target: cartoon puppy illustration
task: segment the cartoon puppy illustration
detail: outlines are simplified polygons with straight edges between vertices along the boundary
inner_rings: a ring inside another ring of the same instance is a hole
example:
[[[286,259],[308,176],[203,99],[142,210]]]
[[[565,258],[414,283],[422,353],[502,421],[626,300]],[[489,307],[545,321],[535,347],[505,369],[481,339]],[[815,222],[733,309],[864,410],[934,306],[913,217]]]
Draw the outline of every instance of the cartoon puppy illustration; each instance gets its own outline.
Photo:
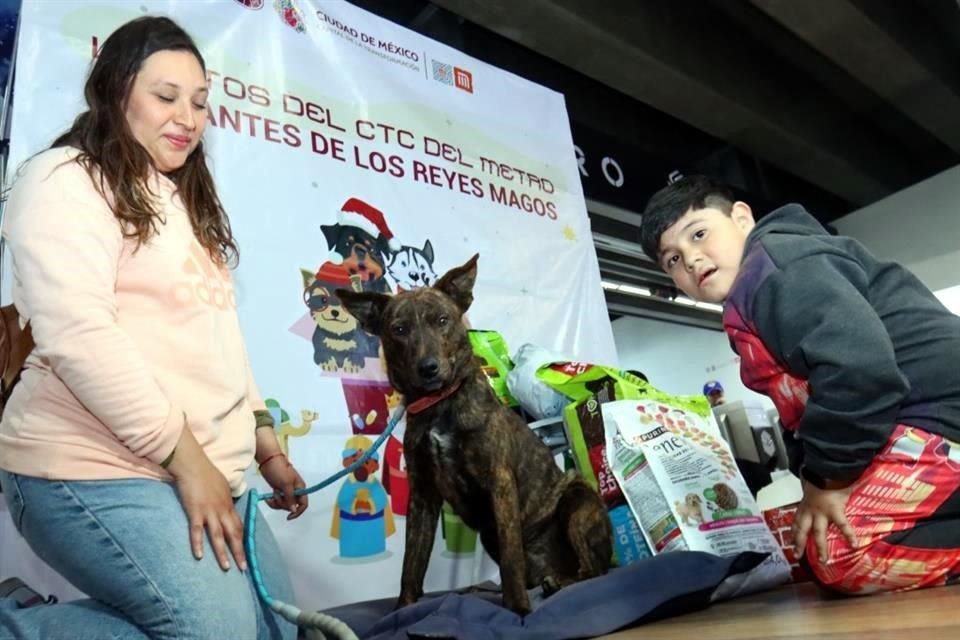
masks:
[[[430,286],[438,279],[433,267],[434,255],[432,244],[429,239],[425,243],[423,249],[411,246],[402,246],[399,251],[393,252],[386,267],[388,279],[392,282],[395,292],[410,290],[426,286]]]
[[[356,373],[363,369],[364,361],[370,348],[369,335],[359,328],[356,319],[344,309],[335,293],[336,288],[354,287],[346,270],[327,261],[316,274],[301,269],[304,286],[303,297],[315,326],[312,339],[314,350],[314,362],[326,371],[334,372],[342,369],[348,373]]]
[[[344,268],[349,275],[359,276],[363,284],[363,289],[384,293],[389,292],[389,286],[384,276],[388,256],[393,252],[401,250],[401,245],[395,240],[382,212],[378,209],[358,198],[350,198],[343,205],[338,213],[336,225],[320,225],[330,250],[329,261]]]

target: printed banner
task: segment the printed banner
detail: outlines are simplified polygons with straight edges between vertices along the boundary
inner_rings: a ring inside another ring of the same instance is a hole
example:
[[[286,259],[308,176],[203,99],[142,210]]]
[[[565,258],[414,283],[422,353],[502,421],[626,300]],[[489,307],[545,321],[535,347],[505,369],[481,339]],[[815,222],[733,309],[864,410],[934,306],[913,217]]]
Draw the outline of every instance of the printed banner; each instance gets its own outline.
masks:
[[[310,485],[348,464],[381,433],[402,399],[390,388],[378,357],[378,340],[361,330],[333,294],[338,286],[392,293],[432,285],[441,274],[479,252],[479,277],[469,318],[473,328],[500,331],[511,353],[530,342],[580,361],[617,364],[563,96],[474,59],[338,0],[88,0],[83,2],[24,0],[15,83],[9,179],[22,161],[46,147],[83,110],[82,85],[93,58],[113,29],[142,14],[171,16],[192,34],[205,56],[211,85],[205,142],[211,167],[242,252],[233,293],[214,289],[207,275],[190,262],[182,267],[197,284],[188,294],[237,304],[257,382],[274,415],[281,444]],[[312,497],[308,513],[290,524],[274,511],[267,516],[287,558],[301,606],[313,608],[398,594],[408,497],[401,428],[363,469]],[[478,538],[451,512],[444,512],[425,586],[429,592],[496,576],[496,566],[478,552]]]

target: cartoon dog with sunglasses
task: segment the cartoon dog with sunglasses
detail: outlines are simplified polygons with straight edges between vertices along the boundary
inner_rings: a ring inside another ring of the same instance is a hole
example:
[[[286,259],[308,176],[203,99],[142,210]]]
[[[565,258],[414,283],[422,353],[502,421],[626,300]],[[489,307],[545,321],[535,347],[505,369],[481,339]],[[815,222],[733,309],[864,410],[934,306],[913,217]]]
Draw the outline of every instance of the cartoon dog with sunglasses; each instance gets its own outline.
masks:
[[[341,370],[347,373],[359,373],[363,368],[367,357],[377,357],[378,340],[359,327],[355,318],[344,309],[335,293],[336,288],[347,288],[359,291],[362,287],[361,283],[355,280],[344,267],[326,261],[316,273],[301,269],[304,285],[303,298],[315,326],[312,338],[314,350],[314,362],[325,371],[334,372]]]

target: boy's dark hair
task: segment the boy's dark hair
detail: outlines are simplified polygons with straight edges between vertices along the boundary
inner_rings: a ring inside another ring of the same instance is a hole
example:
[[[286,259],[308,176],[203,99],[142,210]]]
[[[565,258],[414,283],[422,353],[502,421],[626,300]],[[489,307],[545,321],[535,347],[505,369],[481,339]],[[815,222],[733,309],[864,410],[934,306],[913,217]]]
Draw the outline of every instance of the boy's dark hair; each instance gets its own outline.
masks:
[[[640,242],[643,250],[650,259],[658,261],[660,240],[663,233],[688,211],[712,207],[730,215],[735,198],[731,189],[725,184],[708,176],[694,175],[681,178],[658,191],[651,197],[642,215],[640,235]]]

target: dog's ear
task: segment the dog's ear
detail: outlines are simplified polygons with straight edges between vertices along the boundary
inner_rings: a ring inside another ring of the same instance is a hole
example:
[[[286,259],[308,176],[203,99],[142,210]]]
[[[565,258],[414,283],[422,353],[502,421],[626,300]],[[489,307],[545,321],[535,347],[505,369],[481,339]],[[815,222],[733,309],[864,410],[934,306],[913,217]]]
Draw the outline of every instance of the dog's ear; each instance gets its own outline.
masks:
[[[338,223],[331,225],[321,225],[321,229],[325,237],[329,249],[333,249],[337,244],[337,243],[341,229],[340,223]]]
[[[384,311],[390,299],[388,295],[372,292],[356,292],[345,289],[337,289],[335,293],[349,313],[357,319],[361,327],[370,334],[380,336],[381,320]]]
[[[383,235],[379,235],[375,241],[375,247],[379,254],[378,260],[381,264],[385,263],[390,256],[394,253],[389,245],[389,241]]]
[[[433,286],[452,298],[460,309],[462,313],[468,310],[473,301],[473,288],[476,280],[477,270],[478,253],[471,258],[463,265],[451,269]]]
[[[424,245],[423,250],[423,254],[429,264],[432,265],[434,261],[434,254],[432,245],[430,240],[428,238]]]
[[[309,288],[313,282],[315,278],[315,274],[307,269],[300,269],[303,280],[304,289]]]

